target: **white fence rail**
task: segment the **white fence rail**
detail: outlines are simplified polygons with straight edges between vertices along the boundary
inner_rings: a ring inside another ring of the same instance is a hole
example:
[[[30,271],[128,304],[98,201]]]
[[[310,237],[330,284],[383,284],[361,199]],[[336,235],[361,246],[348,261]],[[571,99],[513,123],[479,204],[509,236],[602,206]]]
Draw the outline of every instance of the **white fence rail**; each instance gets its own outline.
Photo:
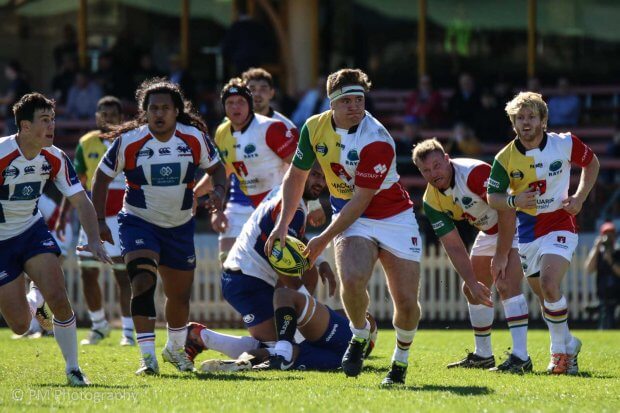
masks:
[[[442,249],[427,248],[421,264],[420,299],[423,321],[464,321],[468,319],[468,312],[466,302],[460,290],[460,280]],[[213,326],[241,326],[240,318],[228,303],[222,298],[220,288],[220,272],[216,248],[212,246],[205,246],[201,249],[197,247],[197,267],[195,275],[190,311],[192,320],[202,320]],[[596,301],[595,278],[585,274],[583,263],[587,253],[586,247],[580,246],[576,252],[562,287],[568,300],[570,318],[574,320],[590,320],[592,315],[585,309]],[[391,321],[393,310],[382,268],[377,266],[369,284],[368,289],[371,299],[371,311],[377,320],[384,321]],[[79,319],[87,320],[87,309],[81,290],[82,284],[78,266],[74,256],[70,256],[64,263],[65,276],[70,300]],[[119,318],[120,314],[116,285],[110,269],[106,265],[103,269],[103,276],[99,277],[102,288],[105,309],[109,318]],[[528,299],[531,319],[540,318],[540,308],[536,298],[523,281],[523,288]],[[341,307],[338,301],[328,297],[326,291],[319,282],[316,296],[323,302],[337,308]],[[165,298],[159,286],[156,298],[159,319],[163,319],[163,306]],[[497,315],[503,318],[503,310],[495,293]],[[328,251],[327,255],[331,259],[332,251]]]

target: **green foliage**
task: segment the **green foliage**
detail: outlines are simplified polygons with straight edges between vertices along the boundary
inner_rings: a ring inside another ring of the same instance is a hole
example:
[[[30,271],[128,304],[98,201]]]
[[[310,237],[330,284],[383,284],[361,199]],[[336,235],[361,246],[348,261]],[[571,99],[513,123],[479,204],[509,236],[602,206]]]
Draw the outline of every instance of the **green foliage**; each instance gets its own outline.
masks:
[[[394,334],[382,329],[374,352],[365,364],[364,372],[356,379],[346,378],[342,372],[325,373],[313,372],[249,372],[232,374],[226,373],[196,376],[180,374],[159,359],[162,376],[158,377],[137,377],[133,374],[138,366],[138,349],[117,346],[121,335],[118,330],[97,346],[79,348],[82,369],[96,385],[87,389],[76,389],[65,386],[64,366],[60,352],[53,339],[25,340],[11,340],[9,331],[3,328],[0,332],[0,411],[35,411],[52,409],[70,411],[108,411],[259,412],[341,412],[456,411],[460,412],[487,411],[505,412],[514,411],[601,411],[617,412],[620,405],[620,332],[575,331],[584,343],[579,362],[582,372],[579,377],[549,376],[544,372],[549,359],[548,350],[549,340],[547,331],[538,330],[529,332],[529,346],[535,372],[524,376],[507,375],[475,370],[446,370],[445,365],[464,356],[466,348],[473,348],[473,334],[463,330],[420,330],[414,341],[406,386],[394,389],[383,389],[378,385],[387,371],[394,342]],[[499,362],[510,345],[510,337],[506,329],[493,332],[493,347]],[[159,353],[165,342],[165,331],[159,329],[157,343]],[[200,355],[197,364],[204,359],[222,357],[212,351]],[[79,330],[79,340],[87,335],[87,330]]]

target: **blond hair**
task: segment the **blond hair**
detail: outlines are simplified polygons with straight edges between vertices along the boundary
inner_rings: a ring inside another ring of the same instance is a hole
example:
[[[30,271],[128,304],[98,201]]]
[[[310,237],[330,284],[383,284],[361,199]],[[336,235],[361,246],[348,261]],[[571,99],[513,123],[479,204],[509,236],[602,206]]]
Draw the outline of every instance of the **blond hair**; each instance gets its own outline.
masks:
[[[546,125],[548,118],[548,109],[547,105],[543,99],[541,94],[527,91],[528,92],[521,92],[518,94],[510,101],[505,105],[505,110],[513,126],[514,126],[517,113],[523,108],[527,108],[537,113],[540,117],[542,123]]]
[[[327,79],[326,86],[327,96],[331,95],[335,90],[340,89],[345,86],[358,85],[363,87],[365,92],[369,91],[372,85],[366,73],[359,69],[350,69],[346,68],[330,74]]]
[[[424,161],[430,154],[434,152],[438,152],[445,156],[445,151],[442,145],[436,137],[424,140],[415,146],[412,152],[412,157],[413,163],[417,165],[418,161]]]

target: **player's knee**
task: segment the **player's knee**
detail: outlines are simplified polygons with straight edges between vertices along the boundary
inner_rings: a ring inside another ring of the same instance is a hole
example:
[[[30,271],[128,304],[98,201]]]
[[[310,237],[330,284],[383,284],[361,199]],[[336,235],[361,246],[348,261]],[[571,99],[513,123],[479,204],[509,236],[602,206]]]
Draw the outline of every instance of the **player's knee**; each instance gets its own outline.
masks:
[[[555,297],[559,294],[559,286],[557,282],[551,278],[545,277],[540,277],[540,285],[543,295],[546,299],[550,298]]]
[[[416,314],[420,312],[420,307],[418,299],[415,295],[400,295],[393,298],[396,306],[399,312],[403,312],[409,314]]]
[[[26,315],[17,318],[12,320],[7,320],[7,323],[11,329],[14,334],[21,335],[25,334],[29,330],[30,326],[31,318],[27,312]]]
[[[367,282],[365,280],[360,274],[356,273],[346,273],[348,274],[343,274],[342,279],[342,287],[344,291],[352,292],[356,292],[365,291]]]
[[[143,292],[155,287],[156,283],[157,266],[157,262],[150,258],[140,257],[130,261],[127,265],[127,269],[128,277],[130,281],[133,294],[135,296],[142,294]]]

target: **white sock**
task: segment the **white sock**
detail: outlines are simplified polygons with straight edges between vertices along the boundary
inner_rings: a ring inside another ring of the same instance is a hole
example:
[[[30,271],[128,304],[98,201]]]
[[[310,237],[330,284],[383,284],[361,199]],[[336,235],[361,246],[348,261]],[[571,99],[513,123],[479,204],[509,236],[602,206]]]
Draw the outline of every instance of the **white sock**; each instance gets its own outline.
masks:
[[[368,320],[366,320],[366,324],[365,325],[362,329],[358,329],[354,327],[354,326],[350,321],[349,325],[354,338],[358,338],[362,339],[367,340],[370,338],[370,324]]]
[[[123,336],[132,338],[133,337],[134,325],[132,317],[121,317],[122,324]]]
[[[527,337],[529,316],[527,302],[524,295],[522,294],[502,301],[506,319],[512,338],[513,343],[512,354],[522,360],[527,360],[529,356],[527,350]]]
[[[177,350],[184,347],[186,342],[187,334],[187,330],[186,326],[181,327],[177,328],[173,328],[168,325],[168,339],[166,344],[166,348],[170,350]]]
[[[232,359],[236,359],[244,352],[256,349],[260,346],[260,342],[252,337],[246,336],[240,337],[219,333],[209,329],[203,329],[200,334],[204,345],[209,349],[217,351],[226,355]]]
[[[66,372],[78,369],[77,337],[76,328],[76,318],[74,314],[67,320],[61,321],[54,318],[53,323],[54,336],[62,352],[66,365]]]
[[[563,295],[558,301],[551,303],[545,300],[544,303],[544,316],[548,322],[549,329],[551,340],[551,354],[558,354],[556,353],[567,354],[567,348],[566,343],[568,342],[570,334],[567,321],[568,319],[567,301]]]
[[[29,329],[30,331],[35,333],[38,332],[42,332],[42,328],[36,318],[33,317],[31,320]]]
[[[468,307],[469,311],[471,324],[474,331],[475,341],[475,347],[474,354],[475,354],[481,357],[490,357],[493,355],[491,343],[491,331],[494,318],[494,309],[480,304],[474,305],[468,303]]]
[[[291,343],[285,340],[279,340],[276,344],[275,348],[274,349],[275,354],[282,356],[283,356],[286,361],[290,361],[292,360],[293,352],[293,348]]]
[[[44,302],[44,299],[39,289],[31,281],[30,289],[26,296],[27,301],[29,305],[32,315],[34,315],[37,309],[43,306]]]
[[[155,332],[149,332],[147,333],[137,333],[136,336],[140,350],[142,355],[150,354],[152,357],[156,357],[155,354]]]
[[[397,361],[401,363],[408,364],[409,350],[415,335],[417,329],[409,330],[405,330],[398,327],[394,326],[396,333],[396,343],[392,358],[392,362]]]
[[[105,313],[103,308],[98,309],[100,310],[90,311],[89,309],[88,313],[92,323],[92,328],[95,329],[99,329],[104,327],[107,325],[107,321],[105,317]]]

